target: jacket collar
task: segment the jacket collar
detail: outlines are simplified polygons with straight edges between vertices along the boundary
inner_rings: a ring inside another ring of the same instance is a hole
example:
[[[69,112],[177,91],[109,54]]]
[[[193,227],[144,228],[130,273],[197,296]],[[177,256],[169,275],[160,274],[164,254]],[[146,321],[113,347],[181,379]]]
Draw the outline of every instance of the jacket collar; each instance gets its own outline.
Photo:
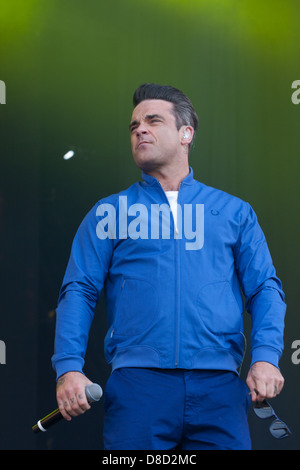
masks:
[[[144,181],[150,185],[160,184],[159,183],[159,181],[154,177],[147,173],[143,171],[142,172],[142,177]],[[181,185],[187,185],[192,184],[194,180],[193,177],[193,170],[190,166],[189,168],[189,174],[182,180]]]

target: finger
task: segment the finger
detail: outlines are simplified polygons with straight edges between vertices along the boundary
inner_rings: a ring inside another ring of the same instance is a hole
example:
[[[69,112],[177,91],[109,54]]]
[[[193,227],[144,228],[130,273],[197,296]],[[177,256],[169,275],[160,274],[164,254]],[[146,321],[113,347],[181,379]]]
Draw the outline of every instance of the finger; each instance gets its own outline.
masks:
[[[272,379],[274,380],[269,380],[266,385],[266,390],[267,388],[266,394],[266,398],[273,398],[280,394],[281,391],[283,387],[283,380],[279,380],[276,378]]]
[[[271,380],[266,384],[266,388],[265,397],[267,399],[273,398],[277,395],[278,391],[278,387],[275,384],[273,380]]]
[[[69,415],[74,417],[78,415],[77,407],[74,396],[70,398],[65,400],[64,401],[63,403],[64,409]]]
[[[277,386],[278,388],[278,394],[281,393],[282,390],[284,386],[284,380],[283,380],[279,382]]]
[[[81,387],[77,387],[79,388],[75,388],[67,393],[69,396],[68,400],[72,411],[68,409],[67,410],[70,414],[76,416],[82,414],[91,408],[90,404],[88,402],[87,397],[85,392],[85,388]]]
[[[281,392],[284,386],[284,382],[285,382],[283,377],[281,374],[280,377],[277,382],[278,392],[278,393],[282,393]]]
[[[251,395],[251,400],[254,401],[255,401],[255,397],[257,393],[257,390],[256,390],[254,381],[250,378],[252,377],[248,377],[246,381],[247,385],[249,389],[249,395]]]
[[[255,381],[253,380],[251,375],[249,373],[248,376],[246,380],[246,383],[250,391],[251,394],[255,389]]]
[[[274,397],[280,394],[283,388],[284,383],[282,382],[284,381],[278,381],[280,382],[275,382],[274,389]]]
[[[251,395],[251,401],[253,402],[257,401],[258,393],[256,389],[252,389],[254,390],[250,390],[249,395]]]
[[[266,397],[266,386],[264,383],[264,382],[257,381],[256,384],[254,391],[255,389],[255,394],[252,395],[252,401],[257,401],[262,402]]]
[[[72,416],[74,417],[82,413],[80,413],[78,404],[75,395],[71,391],[66,393],[65,393],[60,396],[57,401],[58,401],[59,409],[61,413],[66,420],[70,421]]]
[[[251,401],[254,402],[259,401],[263,401],[263,398],[262,398],[259,390],[258,389],[257,380],[254,380],[251,375],[248,375],[246,383],[247,383],[249,390],[249,395],[251,395]]]
[[[83,413],[84,413],[84,411],[80,406],[78,402],[77,397],[74,395],[69,398],[69,403],[71,410],[72,411],[67,411],[73,416],[77,416]]]
[[[84,413],[90,406],[88,405],[87,401],[82,398],[79,401],[79,399],[75,394],[71,395],[68,399],[64,401],[64,409],[72,416],[77,416]]]
[[[65,420],[70,421],[72,419],[70,415],[66,410],[64,404],[64,402],[63,401],[58,399],[57,402],[58,402],[59,410],[64,419],[67,419]]]
[[[91,408],[90,403],[89,405],[88,401],[86,397],[86,394],[81,392],[78,392],[77,395],[77,401],[80,408],[83,412]]]

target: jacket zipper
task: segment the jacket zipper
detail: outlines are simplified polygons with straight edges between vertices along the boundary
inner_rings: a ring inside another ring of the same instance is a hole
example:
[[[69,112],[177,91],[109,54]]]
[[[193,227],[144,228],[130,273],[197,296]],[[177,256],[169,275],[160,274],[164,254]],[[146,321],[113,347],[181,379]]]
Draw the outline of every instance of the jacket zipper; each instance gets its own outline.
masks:
[[[175,222],[172,210],[168,199],[166,194],[159,181],[158,182],[160,187],[163,192],[164,196],[167,201],[171,211],[171,216],[173,220],[174,232],[176,244],[176,255],[175,268],[176,276],[175,287],[176,295],[175,299],[176,303],[175,310],[175,351],[174,366],[178,368],[179,358],[179,328],[180,306],[180,278],[179,255],[179,246],[178,231],[175,226]],[[179,195],[181,186],[181,182],[178,191],[178,193],[177,206],[179,202]]]
[[[176,237],[176,309],[175,326],[176,330],[175,349],[175,367],[179,366],[178,365],[179,359],[179,325],[180,307],[179,309],[180,303],[180,280],[179,271],[180,273],[179,264],[179,246],[178,237]]]
[[[179,359],[179,334],[180,328],[179,330],[180,310],[180,266],[179,249],[179,245],[178,230],[176,230],[176,311],[175,326],[176,330],[175,349],[175,367],[178,367]],[[178,194],[177,205],[179,204],[179,196],[180,194],[181,182],[178,190]],[[181,219],[181,223],[182,225],[182,221]]]

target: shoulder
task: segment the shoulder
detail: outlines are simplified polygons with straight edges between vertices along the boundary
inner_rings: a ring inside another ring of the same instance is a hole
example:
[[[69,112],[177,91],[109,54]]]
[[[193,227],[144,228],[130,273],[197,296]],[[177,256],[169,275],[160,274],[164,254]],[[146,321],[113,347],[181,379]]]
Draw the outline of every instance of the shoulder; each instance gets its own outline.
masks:
[[[206,201],[221,208],[233,209],[241,213],[245,214],[249,213],[252,209],[250,204],[246,201],[240,197],[232,194],[223,190],[203,183],[196,180],[194,180],[194,184],[198,187],[199,193],[205,204]]]

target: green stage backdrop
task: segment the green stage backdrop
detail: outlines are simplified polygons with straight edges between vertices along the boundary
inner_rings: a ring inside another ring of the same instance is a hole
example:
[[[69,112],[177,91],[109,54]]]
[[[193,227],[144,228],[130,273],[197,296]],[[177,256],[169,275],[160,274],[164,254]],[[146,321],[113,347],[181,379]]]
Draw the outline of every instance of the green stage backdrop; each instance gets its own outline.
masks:
[[[297,0],[86,0],[0,0],[0,156],[1,160],[0,221],[1,304],[0,319],[0,397],[1,404],[0,449],[102,449],[103,403],[95,405],[91,412],[69,423],[61,423],[44,435],[34,436],[30,428],[36,421],[55,407],[55,377],[50,363],[53,347],[56,302],[74,234],[84,215],[102,197],[125,188],[141,177],[131,159],[128,126],[132,110],[132,93],[143,82],[170,84],[185,91],[194,103],[200,119],[199,130],[190,162],[197,179],[245,199],[254,207],[267,238],[278,274],[283,283],[288,307],[285,334],[285,350],[280,364],[286,383],[282,394],[272,402],[277,412],[291,427],[293,438],[276,442],[268,433],[267,424],[257,420],[250,410],[249,419],[254,449],[300,449],[299,402],[300,368],[299,271],[299,181],[300,121],[300,57],[300,4]],[[106,325],[103,299],[97,309],[86,360],[86,374],[104,387],[110,370],[103,359],[103,340]],[[249,360],[248,352],[242,374],[246,376]],[[72,150],[75,156],[67,160],[62,157]],[[246,314],[246,331],[250,329],[250,320]]]

